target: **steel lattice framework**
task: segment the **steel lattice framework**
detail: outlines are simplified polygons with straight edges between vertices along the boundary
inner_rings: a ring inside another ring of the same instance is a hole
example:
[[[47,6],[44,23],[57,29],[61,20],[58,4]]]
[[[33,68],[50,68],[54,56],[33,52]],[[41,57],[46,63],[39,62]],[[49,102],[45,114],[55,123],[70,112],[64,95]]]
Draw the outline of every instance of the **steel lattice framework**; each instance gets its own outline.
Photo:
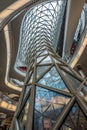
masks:
[[[29,60],[29,66],[25,83],[25,86],[22,95],[21,104],[21,108],[16,115],[19,126],[19,129],[28,130],[79,130],[86,130],[87,128],[87,92],[86,79],[84,82],[82,79],[75,71],[71,68],[55,53],[54,49],[51,44],[52,43],[45,43],[45,41],[42,45],[41,43],[32,44],[32,47]]]
[[[21,27],[20,34],[19,46],[18,53],[15,65],[15,69],[17,70],[17,67],[21,65],[23,66],[23,65],[27,66],[28,65],[29,53],[31,53],[32,44],[38,43],[42,44],[44,42],[49,43],[50,41],[55,49],[56,50],[58,42],[59,35],[62,23],[64,13],[66,2],[67,1],[61,0],[53,0],[55,1],[46,2],[36,6],[37,7],[34,7],[27,12],[24,17],[23,20]]]
[[[23,58],[27,56],[27,60],[22,62],[26,63],[28,66],[27,75],[25,81],[25,85],[20,99],[19,106],[14,118],[13,126],[18,126],[20,130],[86,130],[87,128],[87,86],[86,79],[84,80],[70,67],[61,59],[61,57],[56,54],[55,49],[53,46],[53,41],[51,36],[53,35],[54,37],[54,30],[56,26],[54,28],[54,24],[50,25],[50,30],[48,29],[49,25],[47,21],[46,22],[42,25],[43,22],[41,23],[37,22],[38,27],[37,25],[36,27],[36,22],[33,22],[33,18],[31,16],[30,19],[32,18],[31,22],[32,24],[29,23],[29,28],[25,30],[26,21],[28,13],[34,17],[37,18],[36,11],[37,7],[35,7],[35,9],[32,9],[31,13],[29,12],[26,14],[23,20],[21,28],[21,37],[27,39],[26,41],[26,45],[24,46],[23,47],[24,43],[20,44],[20,48],[22,49],[23,53],[22,52],[23,55],[20,54],[20,51],[18,54],[20,58],[19,59]],[[42,10],[45,6],[39,4],[38,8]],[[42,12],[40,10],[40,16],[45,14]],[[13,127],[12,130],[17,130],[17,127]],[[25,54],[24,48],[27,50]],[[33,12],[35,12],[35,15],[32,15]],[[28,40],[27,38],[28,34],[29,35]],[[40,24],[43,26],[38,26]],[[31,31],[27,31],[31,29]],[[48,20],[50,21],[53,19]],[[43,25],[48,24],[45,26]]]

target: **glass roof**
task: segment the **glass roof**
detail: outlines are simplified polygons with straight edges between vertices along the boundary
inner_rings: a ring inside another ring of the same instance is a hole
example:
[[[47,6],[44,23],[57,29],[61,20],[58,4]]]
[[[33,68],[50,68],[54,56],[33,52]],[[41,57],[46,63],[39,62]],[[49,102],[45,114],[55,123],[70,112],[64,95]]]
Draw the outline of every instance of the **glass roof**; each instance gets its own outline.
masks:
[[[29,59],[29,54],[31,53],[32,47],[32,43],[33,45],[37,42],[38,43],[44,44],[42,43],[52,43],[53,46],[56,51],[57,43],[58,45],[58,40],[62,23],[64,13],[66,2],[65,0],[52,0],[54,1],[47,2],[41,3],[43,4],[38,5],[27,11],[22,21],[20,32],[19,46],[18,51],[18,52],[15,65],[15,70],[18,71],[17,67],[20,66],[27,66]]]

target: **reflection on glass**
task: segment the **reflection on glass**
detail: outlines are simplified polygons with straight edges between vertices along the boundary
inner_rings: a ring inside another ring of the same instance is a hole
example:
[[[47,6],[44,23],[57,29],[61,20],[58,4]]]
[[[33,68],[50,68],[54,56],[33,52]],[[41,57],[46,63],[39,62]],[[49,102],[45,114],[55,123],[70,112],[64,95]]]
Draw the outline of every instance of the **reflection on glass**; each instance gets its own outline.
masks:
[[[48,66],[38,66],[37,69],[37,78],[41,76],[41,74],[42,74],[50,67]]]
[[[85,85],[84,84],[80,92],[80,95],[85,103],[87,103],[87,86]]]
[[[51,69],[51,70],[45,74],[43,78],[38,82],[41,84],[46,85],[53,88],[59,89],[65,91],[69,91],[61,78],[57,71],[55,67],[54,67],[52,68]]]
[[[25,130],[26,123],[28,115],[29,103],[29,99],[28,99],[21,113],[20,114],[19,118],[20,128],[24,130]]]
[[[40,64],[45,64],[52,63],[51,59],[48,55]]]
[[[42,56],[48,54],[47,50],[46,50],[39,55]]]
[[[68,73],[64,71],[61,69],[61,70],[69,83],[71,87],[77,90],[79,87],[81,83],[80,81]]]
[[[55,124],[58,117],[61,112],[66,105],[70,100],[70,98],[61,94],[56,93],[56,92],[45,89],[44,88],[36,87],[35,103],[34,118],[34,130],[51,130],[53,125]]]
[[[59,64],[61,64],[63,63],[58,60],[59,59],[53,58],[53,59],[54,61]]]
[[[24,94],[24,100],[25,98],[29,92],[29,91],[31,87],[31,85],[27,86],[26,86]]]
[[[73,73],[69,67],[67,66],[62,66],[60,67],[64,69],[64,70],[69,72],[73,74]]]
[[[38,57],[37,59],[37,63],[39,63],[44,57],[43,55],[42,57]]]
[[[63,125],[61,129],[59,130],[87,130],[87,120],[83,113],[82,112],[77,104],[75,104],[71,110]]]

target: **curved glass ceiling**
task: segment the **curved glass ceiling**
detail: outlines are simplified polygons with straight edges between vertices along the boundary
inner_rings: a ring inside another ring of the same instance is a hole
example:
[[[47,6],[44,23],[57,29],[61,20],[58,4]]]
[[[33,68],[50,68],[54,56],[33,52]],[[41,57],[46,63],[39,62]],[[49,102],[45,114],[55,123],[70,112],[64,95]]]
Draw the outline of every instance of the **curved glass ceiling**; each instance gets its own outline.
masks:
[[[32,46],[32,44],[37,43],[42,43],[40,44],[47,43],[52,43],[53,46],[56,51],[57,43],[58,45],[58,40],[62,23],[64,13],[66,2],[65,0],[54,0],[50,2],[46,2],[41,4],[34,7],[28,11],[26,13],[22,21],[22,23],[20,31],[20,36],[18,52],[15,65],[15,70],[20,73],[20,70],[18,70],[18,66],[27,66],[29,59],[29,54],[31,54]]]

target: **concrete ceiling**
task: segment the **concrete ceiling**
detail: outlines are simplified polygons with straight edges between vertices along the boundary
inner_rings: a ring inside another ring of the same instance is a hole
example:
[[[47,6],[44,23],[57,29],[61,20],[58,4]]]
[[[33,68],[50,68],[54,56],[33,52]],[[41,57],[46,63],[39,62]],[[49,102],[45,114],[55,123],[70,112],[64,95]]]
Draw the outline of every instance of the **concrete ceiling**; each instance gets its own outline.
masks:
[[[3,10],[16,1],[18,0],[0,0],[0,12]]]
[[[14,89],[9,89],[5,84],[5,78],[6,68],[7,58],[6,54],[7,54],[5,41],[4,34],[2,30],[0,33],[0,48],[2,48],[0,51],[0,91],[11,93],[14,93],[19,94],[19,92],[12,90]]]

